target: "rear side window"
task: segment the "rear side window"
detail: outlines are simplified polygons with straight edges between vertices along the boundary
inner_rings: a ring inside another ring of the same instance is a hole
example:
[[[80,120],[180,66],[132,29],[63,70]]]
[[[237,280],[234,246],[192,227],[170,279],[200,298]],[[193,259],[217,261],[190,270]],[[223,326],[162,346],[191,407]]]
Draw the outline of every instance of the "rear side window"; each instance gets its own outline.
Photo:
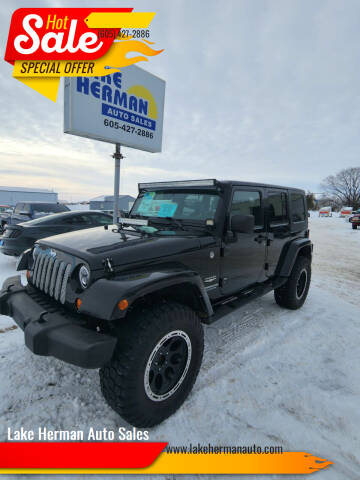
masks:
[[[231,211],[231,216],[236,215],[253,215],[255,218],[255,225],[260,227],[263,223],[262,219],[261,206],[261,201],[260,192],[254,191],[250,191],[236,190],[234,193],[232,202]]]
[[[43,203],[45,204],[33,204],[33,211],[38,214],[41,213],[45,214],[46,213],[56,213],[68,211],[70,210],[65,206],[60,204],[47,204]]]
[[[31,208],[30,204],[25,204],[27,203],[23,204],[23,209],[21,210],[27,213],[31,213]]]
[[[287,196],[286,192],[270,192],[268,196],[269,219],[270,223],[284,223],[288,222]]]
[[[86,215],[76,215],[74,216],[70,216],[63,219],[61,223],[72,225],[80,225],[78,226],[85,225],[92,225],[91,219]]]
[[[100,214],[92,214],[91,217],[92,220],[95,224],[104,225],[112,224],[112,218],[108,216]]]
[[[16,206],[15,210],[14,211],[15,214],[17,214],[21,212],[22,210],[23,212],[24,204],[25,203],[18,203]]]
[[[300,194],[295,193],[291,193],[291,214],[292,222],[300,222],[305,221],[306,216],[305,207],[304,196]]]

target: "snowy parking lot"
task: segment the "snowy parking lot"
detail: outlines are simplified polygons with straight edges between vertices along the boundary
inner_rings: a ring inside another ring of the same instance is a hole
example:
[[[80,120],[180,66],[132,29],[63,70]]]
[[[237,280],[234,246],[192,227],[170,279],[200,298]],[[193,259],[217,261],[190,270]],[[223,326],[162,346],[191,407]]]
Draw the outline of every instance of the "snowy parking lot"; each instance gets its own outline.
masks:
[[[308,299],[303,308],[297,311],[284,310],[277,306],[271,293],[205,328],[206,346],[202,369],[194,388],[188,399],[176,414],[150,432],[150,441],[166,441],[173,445],[203,444],[224,445],[282,445],[285,451],[306,451],[334,462],[330,469],[314,474],[317,479],[360,479],[360,473],[360,352],[359,348],[360,338],[360,230],[353,230],[348,222],[338,217],[318,218],[315,213],[310,220],[310,235],[314,245],[313,277]],[[0,440],[7,440],[7,427],[33,429],[40,426],[52,429],[116,429],[125,424],[105,403],[100,392],[97,371],[82,370],[51,358],[34,356],[24,347],[23,334],[8,317],[0,316]],[[0,286],[5,278],[15,274],[15,259],[0,255]],[[280,475],[262,478],[300,478]]]

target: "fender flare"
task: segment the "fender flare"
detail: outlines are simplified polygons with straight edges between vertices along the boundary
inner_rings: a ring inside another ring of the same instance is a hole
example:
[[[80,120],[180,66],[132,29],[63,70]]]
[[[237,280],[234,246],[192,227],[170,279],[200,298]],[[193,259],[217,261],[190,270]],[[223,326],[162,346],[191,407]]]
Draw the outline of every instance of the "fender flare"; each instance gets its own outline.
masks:
[[[213,315],[213,309],[202,280],[198,273],[187,269],[181,269],[177,268],[173,269],[159,269],[152,271],[140,271],[128,273],[124,273],[108,279],[104,278],[98,280],[86,290],[81,296],[82,303],[79,310],[79,313],[87,314],[105,320],[113,320],[125,317],[128,310],[122,311],[117,308],[118,302],[123,299],[127,300],[130,307],[140,298],[150,294],[155,293],[168,288],[187,285],[194,289],[202,306],[201,310],[207,317]]]
[[[306,256],[307,256],[311,259],[312,257],[313,245],[310,239],[306,238],[300,238],[291,242],[284,247],[279,260],[277,269],[275,274],[280,277],[289,277],[291,273],[292,269],[297,258],[301,251],[306,252]]]

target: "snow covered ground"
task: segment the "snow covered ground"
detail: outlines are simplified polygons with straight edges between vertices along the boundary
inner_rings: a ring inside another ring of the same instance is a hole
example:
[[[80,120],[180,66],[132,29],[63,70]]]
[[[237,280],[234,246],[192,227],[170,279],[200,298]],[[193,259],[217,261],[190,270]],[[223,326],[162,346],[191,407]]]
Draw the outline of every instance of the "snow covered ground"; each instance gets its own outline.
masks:
[[[319,218],[313,215],[310,220],[311,237],[314,243],[313,279],[308,299],[303,308],[296,312],[280,309],[274,302],[271,293],[206,328],[206,347],[202,369],[193,391],[181,409],[161,425],[151,430],[150,439],[166,441],[173,445],[201,444],[228,445],[281,445],[288,451],[305,451],[336,462],[327,470],[314,474],[314,479],[360,479],[360,367],[360,290],[360,231],[352,230],[348,222],[337,217]],[[14,324],[11,319],[0,315],[0,441],[6,440],[7,427],[32,429],[42,425],[52,429],[116,429],[125,423],[103,401],[100,391],[97,372],[82,370],[53,359],[34,356],[24,347],[22,331],[8,328]],[[15,259],[0,255],[0,282],[15,271]],[[240,478],[294,479],[300,476],[244,476]]]

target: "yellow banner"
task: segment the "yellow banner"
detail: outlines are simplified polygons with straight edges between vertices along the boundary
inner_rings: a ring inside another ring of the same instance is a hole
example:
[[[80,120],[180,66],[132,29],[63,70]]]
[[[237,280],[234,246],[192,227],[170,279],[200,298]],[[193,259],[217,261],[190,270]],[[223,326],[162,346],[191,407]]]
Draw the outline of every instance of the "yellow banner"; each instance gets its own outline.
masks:
[[[305,452],[285,452],[281,454],[234,454],[222,453],[216,454],[210,453],[198,454],[190,453],[186,454],[162,453],[151,466],[143,469],[0,469],[0,474],[67,474],[74,473],[97,474],[309,474],[329,467],[333,462],[317,457]]]
[[[93,12],[84,19],[89,28],[120,28],[125,29],[129,28],[144,29],[148,28],[156,13],[154,12],[106,12]]]

